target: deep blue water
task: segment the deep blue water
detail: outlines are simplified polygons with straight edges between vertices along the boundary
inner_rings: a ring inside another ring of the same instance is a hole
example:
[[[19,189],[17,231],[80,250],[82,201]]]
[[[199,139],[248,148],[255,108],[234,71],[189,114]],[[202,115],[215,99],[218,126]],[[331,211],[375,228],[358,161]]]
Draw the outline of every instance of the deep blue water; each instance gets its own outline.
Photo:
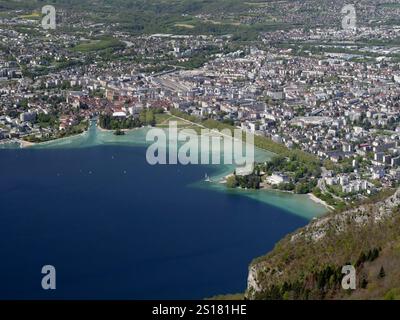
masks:
[[[248,266],[252,259],[269,251],[280,238],[304,225],[307,221],[275,207],[242,196],[188,186],[202,179],[206,170],[210,174],[212,169],[201,166],[150,166],[145,162],[144,147],[101,146],[81,149],[48,149],[0,150],[0,299],[48,299],[189,299],[209,297],[216,294],[243,292],[246,286]],[[41,287],[41,267],[48,264],[55,265],[57,272],[57,290],[45,292]]]

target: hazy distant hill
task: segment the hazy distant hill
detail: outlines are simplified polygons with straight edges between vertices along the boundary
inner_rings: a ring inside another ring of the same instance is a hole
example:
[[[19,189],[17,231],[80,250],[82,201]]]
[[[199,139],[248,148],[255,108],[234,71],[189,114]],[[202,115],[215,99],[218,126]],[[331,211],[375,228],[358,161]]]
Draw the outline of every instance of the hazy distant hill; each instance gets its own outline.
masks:
[[[68,8],[92,20],[119,23],[125,28],[135,32],[162,32],[160,31],[195,33],[222,33],[253,30],[258,31],[265,31],[284,28],[325,26],[340,27],[342,18],[341,9],[349,2],[345,0],[291,0],[287,1],[265,0],[253,0],[249,1],[235,0],[45,0],[0,0],[0,10],[5,11],[14,9],[25,10],[39,9],[43,4],[52,4],[59,8]],[[363,0],[355,2],[358,25],[365,25],[400,24],[400,3],[396,0]]]

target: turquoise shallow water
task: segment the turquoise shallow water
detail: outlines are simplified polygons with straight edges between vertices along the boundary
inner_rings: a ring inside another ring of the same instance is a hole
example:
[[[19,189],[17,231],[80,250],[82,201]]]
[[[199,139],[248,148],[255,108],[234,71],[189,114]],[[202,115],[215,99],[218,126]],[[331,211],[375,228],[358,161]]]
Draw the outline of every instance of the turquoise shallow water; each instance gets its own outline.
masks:
[[[210,176],[212,182],[199,181],[190,185],[191,187],[212,189],[218,192],[227,193],[231,195],[243,196],[278,207],[298,216],[310,220],[315,217],[321,216],[327,212],[327,208],[324,206],[311,200],[307,195],[300,195],[273,190],[247,190],[237,189],[233,190],[227,189],[224,185],[218,182],[223,178],[234,171],[235,165],[210,165],[210,170],[213,172]],[[80,148],[86,148],[98,146],[131,146],[144,147],[150,144],[146,140],[146,134],[150,128],[142,128],[128,131],[122,136],[117,136],[112,133],[114,132],[99,130],[93,121],[88,131],[80,135],[65,138],[34,145],[28,148],[41,149]],[[274,154],[270,152],[256,148],[254,156],[257,162],[268,161]],[[14,143],[0,145],[0,148],[16,148],[19,146]]]

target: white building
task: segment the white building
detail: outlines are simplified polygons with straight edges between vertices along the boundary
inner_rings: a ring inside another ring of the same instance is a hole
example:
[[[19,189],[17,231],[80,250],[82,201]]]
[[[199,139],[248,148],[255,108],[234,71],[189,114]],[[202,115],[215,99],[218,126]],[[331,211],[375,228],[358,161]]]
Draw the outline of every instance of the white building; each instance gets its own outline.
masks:
[[[267,182],[274,185],[282,183],[286,183],[290,182],[290,178],[286,175],[282,173],[276,172],[271,175],[271,176],[267,178]]]

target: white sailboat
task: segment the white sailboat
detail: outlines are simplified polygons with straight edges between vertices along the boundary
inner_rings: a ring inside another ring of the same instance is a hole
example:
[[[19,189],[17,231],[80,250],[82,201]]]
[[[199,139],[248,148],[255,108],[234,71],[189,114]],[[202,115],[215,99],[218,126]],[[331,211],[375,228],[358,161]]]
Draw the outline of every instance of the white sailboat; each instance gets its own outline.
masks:
[[[205,181],[207,182],[211,182],[211,181],[208,175],[207,174],[206,172],[205,177]]]

